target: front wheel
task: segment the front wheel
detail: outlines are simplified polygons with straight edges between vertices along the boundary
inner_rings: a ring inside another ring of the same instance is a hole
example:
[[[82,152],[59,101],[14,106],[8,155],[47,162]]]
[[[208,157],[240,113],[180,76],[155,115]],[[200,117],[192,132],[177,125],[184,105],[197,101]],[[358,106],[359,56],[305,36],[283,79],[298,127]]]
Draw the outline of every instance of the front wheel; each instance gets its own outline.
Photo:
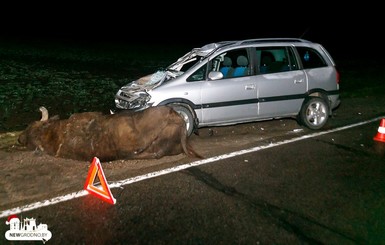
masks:
[[[181,115],[186,124],[187,135],[189,136],[193,133],[194,127],[194,119],[192,114],[190,110],[187,108],[183,106],[177,105],[171,105],[172,108]]]
[[[299,119],[300,123],[304,125],[310,129],[316,130],[322,128],[326,123],[329,117],[329,107],[327,101],[321,98],[317,97],[310,97],[310,98],[306,100],[302,106],[302,107],[299,114]]]

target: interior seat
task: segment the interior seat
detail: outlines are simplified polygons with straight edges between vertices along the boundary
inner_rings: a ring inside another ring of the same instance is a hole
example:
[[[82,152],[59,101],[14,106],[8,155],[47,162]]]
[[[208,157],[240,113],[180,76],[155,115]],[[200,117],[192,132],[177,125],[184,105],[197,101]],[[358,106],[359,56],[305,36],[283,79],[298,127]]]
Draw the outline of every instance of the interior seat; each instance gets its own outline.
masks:
[[[234,68],[232,66],[232,61],[230,57],[224,57],[224,61],[222,63],[223,67],[220,69],[220,73],[221,71],[223,75],[225,77],[231,77],[234,70]]]
[[[237,57],[237,65],[238,65],[234,70],[233,76],[236,77],[243,76],[247,75],[248,69],[248,60],[246,56],[241,55]]]

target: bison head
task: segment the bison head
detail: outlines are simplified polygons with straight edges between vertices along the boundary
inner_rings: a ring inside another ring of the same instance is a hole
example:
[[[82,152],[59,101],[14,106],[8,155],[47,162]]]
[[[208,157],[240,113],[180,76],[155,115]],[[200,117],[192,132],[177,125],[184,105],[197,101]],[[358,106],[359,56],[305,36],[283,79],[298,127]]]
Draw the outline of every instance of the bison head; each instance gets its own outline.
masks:
[[[40,121],[36,121],[29,124],[25,130],[20,134],[18,138],[18,142],[22,145],[26,146],[29,148],[34,148],[38,147],[41,148],[41,144],[39,144],[39,141],[42,134],[41,132],[50,121],[55,119],[49,119],[49,117],[48,110],[43,106],[42,106],[38,109],[40,110],[42,115]]]

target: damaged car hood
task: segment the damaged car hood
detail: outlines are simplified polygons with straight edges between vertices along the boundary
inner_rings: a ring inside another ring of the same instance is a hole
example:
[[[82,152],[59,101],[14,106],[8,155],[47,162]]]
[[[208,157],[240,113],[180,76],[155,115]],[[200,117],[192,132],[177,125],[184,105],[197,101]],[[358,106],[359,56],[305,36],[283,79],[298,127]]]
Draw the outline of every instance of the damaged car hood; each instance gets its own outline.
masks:
[[[173,72],[167,71],[158,71],[154,73],[143,77],[142,77],[137,80],[130,83],[122,87],[118,91],[115,96],[115,103],[117,108],[122,109],[144,109],[148,107],[146,104],[151,98],[147,92],[161,85],[165,81],[170,79],[176,76]]]

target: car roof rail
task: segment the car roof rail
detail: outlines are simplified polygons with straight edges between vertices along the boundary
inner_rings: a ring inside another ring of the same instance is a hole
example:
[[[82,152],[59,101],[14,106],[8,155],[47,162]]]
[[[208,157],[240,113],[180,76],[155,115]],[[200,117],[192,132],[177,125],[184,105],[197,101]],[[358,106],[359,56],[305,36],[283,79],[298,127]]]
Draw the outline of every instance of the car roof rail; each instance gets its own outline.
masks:
[[[250,39],[239,41],[239,44],[257,43],[275,42],[307,42],[307,43],[311,42],[311,41],[299,38],[258,38],[256,39]]]

